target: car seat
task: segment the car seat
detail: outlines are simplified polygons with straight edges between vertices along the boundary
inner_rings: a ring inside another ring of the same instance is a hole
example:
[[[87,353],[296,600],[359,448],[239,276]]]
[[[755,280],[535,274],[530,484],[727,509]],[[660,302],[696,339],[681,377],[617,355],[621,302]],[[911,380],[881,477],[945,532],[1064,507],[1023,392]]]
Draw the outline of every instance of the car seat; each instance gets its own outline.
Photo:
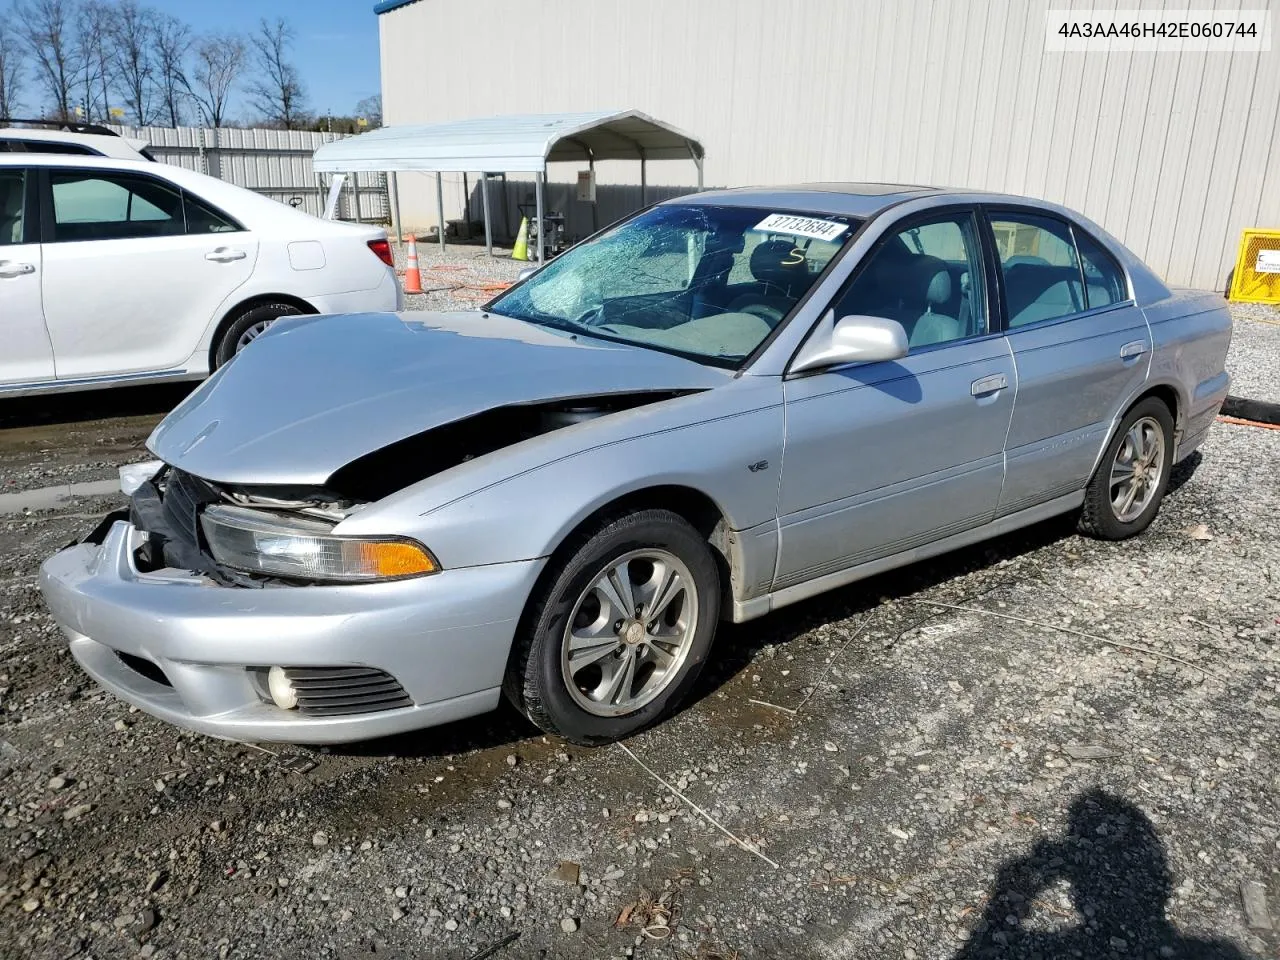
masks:
[[[953,293],[952,277],[946,268],[937,269],[931,264],[924,264],[931,273],[925,293],[925,311],[914,323],[908,337],[909,346],[923,346],[958,339],[962,334],[960,320],[942,311],[949,309]]]
[[[18,244],[23,241],[22,231],[24,203],[24,195],[23,182],[21,178],[0,179],[0,245]]]
[[[756,291],[737,297],[728,307],[728,313],[750,313],[766,320],[770,327],[776,327],[791,309],[807,287],[810,280],[808,263],[803,254],[797,256],[795,244],[786,240],[770,240],[759,243],[753,250],[749,260],[749,268],[757,283]]]

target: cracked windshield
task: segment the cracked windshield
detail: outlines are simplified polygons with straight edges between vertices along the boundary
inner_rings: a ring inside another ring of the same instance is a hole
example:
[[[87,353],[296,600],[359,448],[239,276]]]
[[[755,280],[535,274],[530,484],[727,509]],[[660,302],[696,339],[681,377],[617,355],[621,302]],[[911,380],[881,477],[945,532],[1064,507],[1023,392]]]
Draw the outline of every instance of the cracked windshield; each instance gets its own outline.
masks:
[[[654,208],[554,260],[525,283],[491,304],[491,311],[539,324],[685,355],[721,366],[737,366],[781,323],[856,230],[859,221],[848,217],[804,215],[757,208],[698,205],[663,205]]]

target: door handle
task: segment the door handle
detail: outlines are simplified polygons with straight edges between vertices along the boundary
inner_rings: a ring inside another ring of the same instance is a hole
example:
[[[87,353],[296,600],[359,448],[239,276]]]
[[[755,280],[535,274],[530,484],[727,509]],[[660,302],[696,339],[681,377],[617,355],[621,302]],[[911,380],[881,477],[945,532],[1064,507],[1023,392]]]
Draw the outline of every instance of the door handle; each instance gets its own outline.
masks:
[[[1120,355],[1121,359],[1126,360],[1133,359],[1141,356],[1147,352],[1147,346],[1145,341],[1132,341],[1121,346],[1120,351]]]
[[[216,262],[230,262],[244,259],[247,255],[245,251],[223,247],[219,247],[212,251],[205,254],[205,259]]]
[[[0,277],[7,278],[12,278],[24,275],[33,274],[36,269],[34,265],[30,263],[13,261],[0,261]]]
[[[971,383],[971,395],[977,397],[996,392],[1008,386],[1008,380],[1005,374],[994,374],[976,380]]]

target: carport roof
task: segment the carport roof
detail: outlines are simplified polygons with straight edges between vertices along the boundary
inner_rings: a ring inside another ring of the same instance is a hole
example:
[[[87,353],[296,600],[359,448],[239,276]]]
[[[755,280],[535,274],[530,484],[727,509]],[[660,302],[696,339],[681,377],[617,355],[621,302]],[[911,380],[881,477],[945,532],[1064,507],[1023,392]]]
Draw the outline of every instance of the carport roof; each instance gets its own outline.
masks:
[[[702,159],[705,150],[696,139],[669,125],[634,110],[605,111],[484,117],[422,125],[385,127],[354,137],[323,144],[314,154],[314,170],[327,173],[365,171],[490,172],[544,172],[547,161]]]

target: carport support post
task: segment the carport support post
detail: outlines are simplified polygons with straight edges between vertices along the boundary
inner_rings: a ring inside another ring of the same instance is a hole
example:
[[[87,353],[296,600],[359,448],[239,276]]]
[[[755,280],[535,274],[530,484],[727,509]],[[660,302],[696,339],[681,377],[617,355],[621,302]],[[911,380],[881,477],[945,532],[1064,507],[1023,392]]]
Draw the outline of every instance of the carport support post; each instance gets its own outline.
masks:
[[[695,156],[694,160],[697,170],[697,185],[698,191],[702,191],[704,187],[703,164],[703,160]]]
[[[544,263],[544,225],[543,221],[544,213],[544,173],[539,172],[535,174],[535,185],[537,228],[537,261],[540,266]]]
[[[444,211],[442,179],[442,172],[438,171],[436,178],[436,185],[437,203],[439,244],[442,253],[446,250]]]
[[[403,239],[402,223],[399,200],[398,179],[395,170],[389,173],[389,187],[392,200],[392,217],[395,242],[402,245]]]
[[[487,173],[481,173],[481,190],[482,196],[486,251],[489,257],[493,256],[489,188],[489,179]]]
[[[362,223],[362,217],[360,195],[357,174],[353,172],[349,174],[349,181],[351,185],[355,219],[355,222]]]
[[[647,190],[646,163],[646,159],[642,153],[640,160],[640,203],[641,207],[645,206],[647,202],[646,194]]]

